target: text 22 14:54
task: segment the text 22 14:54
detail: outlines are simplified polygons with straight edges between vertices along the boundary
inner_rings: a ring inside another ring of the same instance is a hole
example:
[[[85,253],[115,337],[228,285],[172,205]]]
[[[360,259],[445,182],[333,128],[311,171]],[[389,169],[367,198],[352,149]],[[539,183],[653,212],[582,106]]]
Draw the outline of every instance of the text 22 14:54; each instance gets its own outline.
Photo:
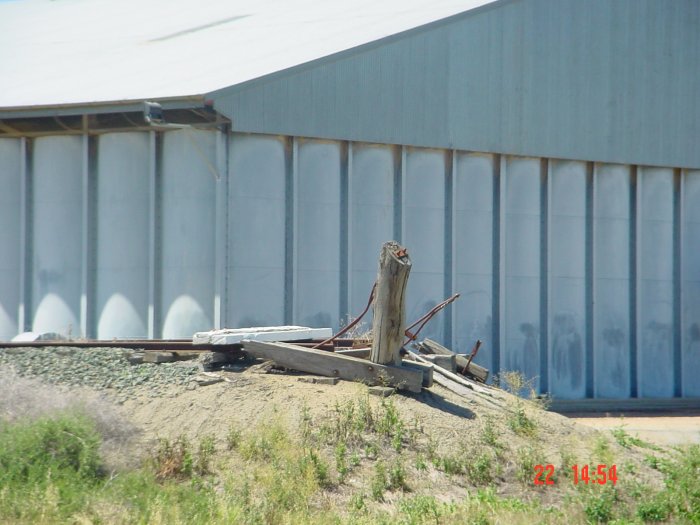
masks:
[[[617,469],[616,465],[609,466],[602,464],[597,466],[581,465],[572,465],[573,476],[572,480],[575,485],[581,482],[586,484],[593,483],[604,485],[610,481],[614,486],[617,481]],[[535,465],[534,470],[535,470],[534,485],[554,485],[554,478],[555,468],[551,463],[546,465]]]

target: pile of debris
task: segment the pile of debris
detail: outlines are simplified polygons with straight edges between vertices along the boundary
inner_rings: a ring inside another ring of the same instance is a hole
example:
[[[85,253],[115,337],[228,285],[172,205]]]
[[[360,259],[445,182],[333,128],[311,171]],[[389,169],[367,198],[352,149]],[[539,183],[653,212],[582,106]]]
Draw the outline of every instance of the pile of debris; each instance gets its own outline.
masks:
[[[270,361],[281,368],[322,376],[362,382],[372,386],[418,392],[437,383],[463,395],[470,391],[487,392],[492,389],[485,386],[489,371],[472,362],[482,342],[477,341],[470,355],[458,355],[431,339],[417,340],[418,331],[438,312],[457,298],[457,294],[437,306],[408,328],[404,328],[404,298],[411,262],[406,249],[394,242],[384,243],[380,257],[378,278],[364,312],[355,321],[333,337],[329,328],[316,329],[294,326],[229,329],[196,333],[193,339],[194,344],[220,345],[228,350],[241,350],[251,357]],[[371,340],[345,339],[340,338],[359,321],[372,304],[374,308]],[[221,360],[227,360],[227,352],[221,352]]]

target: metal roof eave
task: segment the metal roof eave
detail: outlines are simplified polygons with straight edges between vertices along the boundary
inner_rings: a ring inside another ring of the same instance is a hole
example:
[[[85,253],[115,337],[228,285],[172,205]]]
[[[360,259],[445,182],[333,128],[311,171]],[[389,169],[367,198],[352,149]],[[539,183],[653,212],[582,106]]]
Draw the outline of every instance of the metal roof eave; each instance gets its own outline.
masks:
[[[193,95],[192,96],[165,98],[147,98],[135,100],[113,101],[58,105],[42,105],[18,107],[10,107],[0,108],[0,119],[21,118],[56,117],[74,115],[82,115],[142,111],[144,101],[158,102],[164,110],[177,109],[188,109],[205,107],[207,98],[203,95]]]

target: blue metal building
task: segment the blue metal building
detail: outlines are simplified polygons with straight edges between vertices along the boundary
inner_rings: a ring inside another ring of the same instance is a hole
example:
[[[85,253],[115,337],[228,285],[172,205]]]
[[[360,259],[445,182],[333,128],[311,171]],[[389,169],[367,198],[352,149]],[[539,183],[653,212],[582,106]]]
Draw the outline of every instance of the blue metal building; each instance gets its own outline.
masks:
[[[700,398],[700,124],[700,4],[693,0],[415,0],[359,1],[275,0],[231,2],[77,0],[56,2],[18,0],[0,5],[0,340],[29,329],[92,337],[185,337],[213,327],[287,323],[337,327],[346,316],[361,311],[374,279],[380,243],[393,238],[410,248],[413,264],[406,317],[415,318],[456,290],[463,296],[426,334],[464,352],[482,338],[481,363],[495,371],[516,368],[537,379],[538,388],[562,399]],[[159,104],[164,114],[145,118],[145,101]]]

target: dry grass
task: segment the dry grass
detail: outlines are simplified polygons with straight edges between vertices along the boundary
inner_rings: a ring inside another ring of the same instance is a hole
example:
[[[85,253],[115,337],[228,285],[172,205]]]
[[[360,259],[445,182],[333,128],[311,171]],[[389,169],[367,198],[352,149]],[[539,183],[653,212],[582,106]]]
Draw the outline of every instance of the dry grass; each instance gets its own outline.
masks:
[[[109,469],[116,471],[134,466],[141,459],[129,451],[139,435],[138,429],[122,414],[118,410],[116,406],[105,398],[91,391],[81,391],[47,384],[35,379],[21,377],[11,368],[0,368],[0,421],[11,423],[19,421],[33,421],[47,416],[51,417],[67,413],[79,413],[87,416],[94,424],[96,429],[103,438],[101,453]]]

